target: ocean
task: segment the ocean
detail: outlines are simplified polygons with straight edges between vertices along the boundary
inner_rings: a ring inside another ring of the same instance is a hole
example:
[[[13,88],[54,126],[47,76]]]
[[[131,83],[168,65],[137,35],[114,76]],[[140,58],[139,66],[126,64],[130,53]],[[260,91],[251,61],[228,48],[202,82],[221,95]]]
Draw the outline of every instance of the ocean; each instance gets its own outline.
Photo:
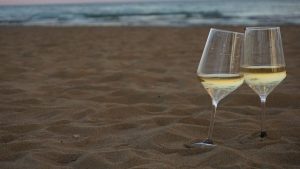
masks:
[[[0,25],[25,25],[66,26],[83,25],[96,26],[185,26],[208,25],[296,25],[300,25],[300,1],[296,0],[224,0],[197,0],[199,1],[181,0],[183,1],[161,2],[111,3],[70,4],[33,5],[19,6],[0,6]]]

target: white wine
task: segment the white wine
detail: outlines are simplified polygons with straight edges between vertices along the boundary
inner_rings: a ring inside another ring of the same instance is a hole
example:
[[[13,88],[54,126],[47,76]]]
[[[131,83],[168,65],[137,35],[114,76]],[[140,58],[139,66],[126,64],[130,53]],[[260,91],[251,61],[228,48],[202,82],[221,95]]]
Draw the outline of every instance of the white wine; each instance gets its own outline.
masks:
[[[213,101],[217,103],[222,99],[239,87],[243,82],[243,75],[239,74],[207,74],[205,75],[199,75],[198,77],[200,81],[209,94],[213,100]]]
[[[247,84],[260,96],[265,96],[265,97],[286,77],[286,71],[284,66],[249,66],[247,67],[242,67],[241,70],[244,75],[244,78]]]

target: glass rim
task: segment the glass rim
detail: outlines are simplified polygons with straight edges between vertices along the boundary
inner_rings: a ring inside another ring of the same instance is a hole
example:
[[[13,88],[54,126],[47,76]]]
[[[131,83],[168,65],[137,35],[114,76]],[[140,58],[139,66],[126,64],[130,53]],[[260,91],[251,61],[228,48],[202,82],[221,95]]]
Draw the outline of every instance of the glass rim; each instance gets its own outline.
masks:
[[[216,31],[228,33],[239,34],[244,35],[244,33],[232,31],[220,29],[215,28],[211,28],[210,31]]]
[[[246,27],[246,30],[269,30],[276,29],[280,29],[280,27],[276,26],[271,27],[273,26],[270,27],[268,26],[265,27]]]

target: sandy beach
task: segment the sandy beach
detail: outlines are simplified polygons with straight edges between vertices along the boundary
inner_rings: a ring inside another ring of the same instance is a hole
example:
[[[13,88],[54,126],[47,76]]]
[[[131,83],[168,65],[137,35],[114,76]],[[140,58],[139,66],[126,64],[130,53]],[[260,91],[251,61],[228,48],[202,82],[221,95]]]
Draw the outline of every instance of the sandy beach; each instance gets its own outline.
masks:
[[[245,84],[223,100],[219,104],[213,136],[217,146],[212,149],[189,149],[182,146],[191,140],[205,138],[207,134],[211,107],[210,97],[196,78],[196,71],[210,27],[173,28],[163,27],[9,27],[1,26],[0,32],[0,169],[120,169],[124,168],[139,169],[175,169],[300,169],[300,163],[300,51],[300,26],[281,27],[287,68],[287,77],[269,96],[267,102],[267,122],[268,137],[262,141],[258,138],[260,106],[258,96]],[[216,27],[243,32],[244,27]]]

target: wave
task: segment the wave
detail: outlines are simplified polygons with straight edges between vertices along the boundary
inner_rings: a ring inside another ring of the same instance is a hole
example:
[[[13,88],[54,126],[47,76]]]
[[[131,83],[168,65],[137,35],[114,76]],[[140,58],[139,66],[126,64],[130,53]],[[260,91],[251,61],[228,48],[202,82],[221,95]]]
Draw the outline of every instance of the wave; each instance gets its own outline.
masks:
[[[34,6],[12,7],[0,7],[0,25],[102,25],[106,26],[113,25],[139,25],[178,26],[201,25],[251,25],[274,24],[278,25],[291,24],[300,24],[300,1],[287,0],[283,2],[279,1],[272,1],[272,8],[269,4],[272,0],[250,1],[228,0],[225,5],[220,1],[217,0],[213,1],[202,1],[186,3],[182,2],[158,3],[150,3],[144,4],[142,3],[119,4],[92,4],[52,5]]]
[[[136,20],[140,17],[151,17],[153,22],[153,18],[157,18],[166,16],[170,16],[174,19],[179,17],[182,19],[193,19],[197,18],[206,19],[227,19],[234,18],[233,16],[223,15],[220,11],[214,10],[215,11],[210,11],[202,12],[204,11],[190,12],[186,11],[168,12],[144,12],[136,13],[138,12],[116,13],[56,13],[52,14],[48,13],[39,13],[35,14],[25,17],[20,18],[0,19],[0,24],[5,25],[5,24],[12,25],[32,24],[41,22],[42,23],[49,21],[60,23],[58,22],[72,22],[72,20],[77,19],[83,21],[84,19],[96,22],[100,19],[108,21],[118,21],[125,17],[135,17]]]
[[[173,12],[159,12],[141,13],[86,13],[82,14],[84,17],[89,18],[97,18],[110,17],[114,17],[133,16],[155,16],[174,15],[181,15],[186,17],[187,18],[192,17],[195,15],[199,15],[205,18],[230,18],[230,16],[223,15],[222,13],[216,10],[215,11],[211,11],[203,12],[200,11],[196,12],[189,12],[185,11]]]

